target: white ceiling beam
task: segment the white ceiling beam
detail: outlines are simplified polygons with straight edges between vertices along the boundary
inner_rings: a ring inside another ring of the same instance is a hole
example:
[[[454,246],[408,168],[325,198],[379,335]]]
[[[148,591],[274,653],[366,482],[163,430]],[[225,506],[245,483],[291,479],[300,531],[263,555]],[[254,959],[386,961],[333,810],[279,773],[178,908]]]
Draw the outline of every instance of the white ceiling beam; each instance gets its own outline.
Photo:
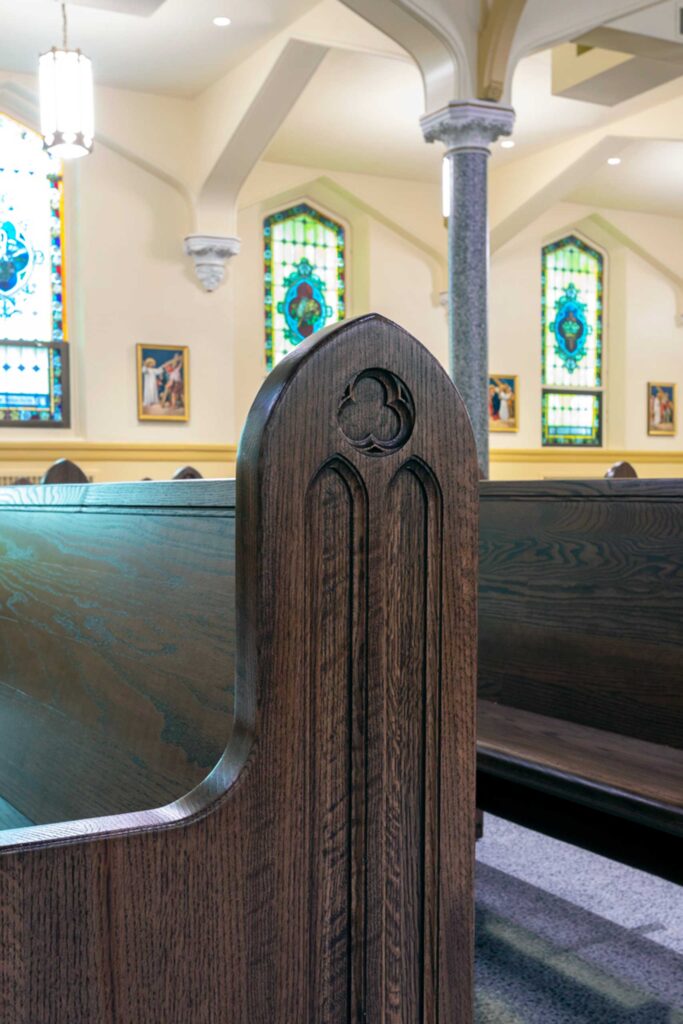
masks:
[[[504,97],[509,101],[515,68],[521,59],[531,53],[548,48],[573,39],[594,28],[629,14],[657,6],[662,0],[572,0],[571,4],[563,0],[527,0],[510,53]]]
[[[237,196],[246,178],[265,150],[301,93],[310,80],[328,51],[324,46],[289,38],[267,75],[246,105],[241,118],[231,133],[198,194],[197,211],[197,231],[210,233],[231,232],[235,229]]]

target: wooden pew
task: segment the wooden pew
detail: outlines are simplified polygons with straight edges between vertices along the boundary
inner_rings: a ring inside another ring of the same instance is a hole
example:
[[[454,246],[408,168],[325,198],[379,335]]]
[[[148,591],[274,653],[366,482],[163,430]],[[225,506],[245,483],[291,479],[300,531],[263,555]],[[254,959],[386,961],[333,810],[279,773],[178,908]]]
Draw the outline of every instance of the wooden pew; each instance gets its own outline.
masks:
[[[616,480],[562,483],[485,483],[481,484],[479,715],[478,726],[478,804],[484,809],[680,882],[683,874],[683,480]]]
[[[609,468],[605,474],[605,479],[634,479],[638,477],[636,470],[630,462],[626,461],[620,461],[615,463]]]
[[[174,474],[172,478],[174,480],[199,480],[203,478],[201,473],[193,466],[186,465],[178,469]]]
[[[13,694],[59,714],[57,726],[84,722],[96,734],[111,721],[110,738],[131,752],[152,720],[162,765],[164,743],[203,757],[187,739],[186,722],[206,700],[217,718],[228,701],[227,640],[235,622],[236,652],[232,725],[220,763],[188,794],[154,809],[0,833],[0,1020],[20,1024],[337,1024],[341,1021],[472,1022],[472,1004],[477,473],[471,430],[462,402],[433,358],[397,326],[371,316],[336,327],[305,344],[271,373],[254,404],[241,442],[233,514],[228,483],[198,482],[186,491],[175,483],[26,488],[0,491],[2,605],[0,661],[35,692]],[[73,737],[52,738],[53,771],[64,776],[60,755]],[[198,689],[192,690],[184,667],[192,663]],[[236,586],[228,585],[233,550],[236,556]],[[85,781],[80,773],[66,778],[75,790]],[[101,758],[109,767],[117,752],[105,748]],[[224,595],[236,594],[234,617]],[[131,761],[147,779],[155,773]]]
[[[64,458],[55,462],[44,474],[42,480],[42,484],[65,484],[88,483],[88,477],[79,466],[69,459]]]

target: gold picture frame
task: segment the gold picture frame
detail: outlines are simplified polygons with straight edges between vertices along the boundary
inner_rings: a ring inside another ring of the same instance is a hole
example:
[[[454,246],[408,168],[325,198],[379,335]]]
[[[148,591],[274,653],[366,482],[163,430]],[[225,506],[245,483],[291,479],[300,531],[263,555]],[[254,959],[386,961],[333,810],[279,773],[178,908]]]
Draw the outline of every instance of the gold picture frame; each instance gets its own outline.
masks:
[[[517,432],[519,428],[519,397],[518,376],[510,374],[490,374],[488,391],[489,427],[490,432]]]
[[[675,436],[677,415],[676,402],[676,390],[677,386],[675,383],[647,382],[647,404],[646,408],[648,435],[653,436]]]
[[[173,422],[185,422],[189,421],[190,405],[190,387],[189,346],[181,346],[136,344],[138,417],[140,421]]]

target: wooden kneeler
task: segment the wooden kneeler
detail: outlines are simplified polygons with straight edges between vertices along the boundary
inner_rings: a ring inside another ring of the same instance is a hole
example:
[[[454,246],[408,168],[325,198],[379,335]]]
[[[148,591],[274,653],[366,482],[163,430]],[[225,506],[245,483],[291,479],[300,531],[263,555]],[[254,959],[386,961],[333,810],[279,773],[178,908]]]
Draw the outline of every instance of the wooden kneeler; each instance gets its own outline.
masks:
[[[211,775],[187,797],[158,810],[2,833],[0,841],[0,1021],[17,1024],[470,1024],[472,999],[477,505],[478,472],[470,427],[462,401],[436,361],[402,329],[375,315],[333,327],[302,346],[271,373],[252,407],[240,447],[237,483],[237,627],[236,718],[224,757]]]

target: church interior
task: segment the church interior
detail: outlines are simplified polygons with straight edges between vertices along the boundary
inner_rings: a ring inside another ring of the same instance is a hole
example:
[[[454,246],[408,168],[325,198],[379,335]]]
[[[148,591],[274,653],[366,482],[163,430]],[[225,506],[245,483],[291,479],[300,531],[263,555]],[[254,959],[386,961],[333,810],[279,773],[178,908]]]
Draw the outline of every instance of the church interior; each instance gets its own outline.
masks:
[[[683,1024],[683,432],[677,403],[683,388],[683,0],[111,0],[0,0],[0,631],[0,1024],[581,1024]]]

